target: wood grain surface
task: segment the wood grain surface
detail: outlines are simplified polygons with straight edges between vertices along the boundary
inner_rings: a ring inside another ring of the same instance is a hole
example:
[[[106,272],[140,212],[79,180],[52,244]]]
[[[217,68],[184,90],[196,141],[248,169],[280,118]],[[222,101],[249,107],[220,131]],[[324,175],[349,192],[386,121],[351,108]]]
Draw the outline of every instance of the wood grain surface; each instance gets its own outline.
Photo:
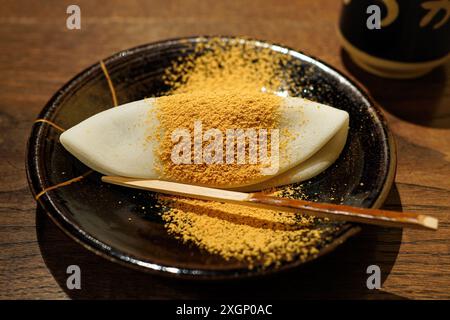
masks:
[[[448,64],[419,79],[407,81],[381,79],[367,74],[356,67],[342,50],[335,34],[341,3],[335,0],[306,1],[172,1],[168,0],[154,1],[77,1],[82,13],[81,30],[67,30],[66,25],[66,11],[69,1],[45,1],[35,2],[12,0],[2,2],[0,12],[0,192],[0,299],[35,298],[63,299],[72,298],[214,298],[235,297],[399,299],[450,298],[450,87],[448,77],[450,68]],[[385,111],[398,145],[398,171],[394,186],[385,204],[385,209],[402,210],[434,215],[440,219],[440,229],[436,232],[365,227],[361,233],[332,254],[315,263],[298,270],[262,279],[213,283],[169,280],[126,269],[96,256],[65,236],[36,205],[28,189],[24,166],[26,142],[34,119],[51,96],[67,81],[81,70],[117,51],[145,43],[170,38],[201,34],[243,35],[284,44],[326,61],[344,73],[363,84]],[[366,267],[373,264],[379,265],[383,274],[381,290],[367,290],[366,285]],[[66,267],[71,264],[80,265],[82,272],[82,290],[66,289]]]

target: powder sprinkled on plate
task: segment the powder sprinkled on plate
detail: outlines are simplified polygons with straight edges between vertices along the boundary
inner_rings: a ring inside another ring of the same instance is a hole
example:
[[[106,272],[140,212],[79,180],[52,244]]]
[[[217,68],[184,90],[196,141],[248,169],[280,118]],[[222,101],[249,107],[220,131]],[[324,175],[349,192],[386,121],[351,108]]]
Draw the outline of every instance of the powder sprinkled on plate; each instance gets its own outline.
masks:
[[[291,79],[290,69],[286,68],[287,63],[296,63],[287,55],[276,52],[266,45],[253,41],[243,41],[239,39],[232,39],[224,40],[220,38],[211,38],[197,43],[193,52],[173,63],[171,67],[167,68],[164,75],[164,82],[171,87],[171,93],[187,93],[202,90],[213,92],[226,90],[231,91],[238,91],[269,92],[283,95]]]
[[[317,246],[323,242],[322,234],[327,228],[320,224],[321,220],[313,217],[309,217],[291,213],[280,213],[276,211],[225,203],[161,196],[159,200],[164,201],[167,210],[163,215],[168,231],[186,243],[193,243],[213,254],[218,254],[228,260],[233,259],[246,262],[250,268],[259,263],[263,266],[278,265],[283,261],[291,261],[295,259],[305,259],[310,256],[318,253]]]

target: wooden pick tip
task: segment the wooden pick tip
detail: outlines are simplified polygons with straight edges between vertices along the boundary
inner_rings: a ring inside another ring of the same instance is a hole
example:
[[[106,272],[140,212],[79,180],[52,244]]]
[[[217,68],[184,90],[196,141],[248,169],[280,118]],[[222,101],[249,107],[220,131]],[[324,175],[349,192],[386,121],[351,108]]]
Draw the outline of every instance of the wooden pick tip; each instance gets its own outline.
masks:
[[[427,216],[428,217],[424,217],[423,221],[423,225],[431,229],[436,230],[438,229],[438,219],[437,219],[433,217]]]

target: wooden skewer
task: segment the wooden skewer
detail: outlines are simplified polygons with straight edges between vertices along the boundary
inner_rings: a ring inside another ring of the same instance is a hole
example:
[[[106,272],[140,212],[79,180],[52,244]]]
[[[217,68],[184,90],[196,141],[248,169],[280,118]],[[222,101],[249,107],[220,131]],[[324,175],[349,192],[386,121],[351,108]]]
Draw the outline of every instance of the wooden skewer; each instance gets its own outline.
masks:
[[[185,184],[156,180],[146,180],[129,178],[114,176],[103,176],[101,181],[117,185],[134,188],[153,191],[166,194],[182,196],[205,200],[212,200],[222,202],[226,202],[275,210],[279,211],[294,212],[299,212],[325,218],[383,226],[403,228],[411,228],[433,230],[437,230],[438,226],[438,220],[431,216],[407,212],[398,212],[383,210],[362,208],[343,205],[324,203],[317,203],[308,201],[284,198],[266,195],[259,193],[247,193],[218,189]]]

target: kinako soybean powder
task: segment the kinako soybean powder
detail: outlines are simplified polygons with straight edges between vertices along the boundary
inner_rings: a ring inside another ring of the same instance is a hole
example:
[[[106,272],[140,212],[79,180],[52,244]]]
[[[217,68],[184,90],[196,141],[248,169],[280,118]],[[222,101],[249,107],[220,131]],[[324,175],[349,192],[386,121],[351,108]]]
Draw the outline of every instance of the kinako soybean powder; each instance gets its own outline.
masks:
[[[190,93],[176,94],[159,98],[156,102],[157,116],[161,129],[157,131],[163,135],[158,138],[160,142],[156,150],[161,160],[162,168],[158,168],[167,177],[182,182],[221,187],[231,183],[235,185],[242,185],[263,176],[262,167],[268,167],[269,163],[262,163],[258,161],[251,163],[249,152],[249,139],[243,136],[242,141],[244,156],[243,161],[238,162],[237,155],[237,130],[250,128],[254,130],[256,160],[258,153],[257,135],[260,129],[265,129],[265,137],[270,138],[270,130],[278,127],[279,109],[282,99],[278,96],[271,94],[249,91],[238,92],[236,91],[210,92],[202,90]],[[181,128],[188,130],[190,135],[177,145],[187,142],[190,156],[186,163],[175,163],[173,157],[174,143],[171,135]],[[209,162],[194,159],[196,154],[192,144],[195,124],[201,124],[202,133],[213,129],[212,133],[217,133],[210,139],[204,140],[197,153],[207,152],[211,159]],[[215,144],[216,148],[208,149],[212,144],[209,140],[215,140],[220,139],[220,144]],[[270,140],[265,148],[270,155]],[[226,161],[227,151],[229,156],[229,161]],[[226,151],[227,143],[229,147]]]
[[[186,183],[222,185],[228,181],[243,182],[259,174],[260,164],[237,165],[219,164],[215,165],[197,164],[174,164],[170,158],[172,143],[170,135],[173,129],[185,127],[192,131],[193,119],[201,119],[204,131],[210,128],[224,129],[237,127],[270,129],[277,127],[278,109],[282,99],[275,93],[283,92],[283,87],[290,81],[284,67],[289,61],[288,56],[266,48],[235,40],[209,39],[196,44],[194,52],[178,60],[165,71],[164,81],[172,88],[168,96],[161,97],[156,104],[156,110],[162,131],[159,154],[165,176],[175,177]],[[244,261],[249,268],[275,266],[285,261],[304,260],[318,253],[317,248],[324,242],[335,227],[324,222],[324,220],[299,214],[280,212],[231,204],[159,195],[159,202],[162,207],[162,218],[169,233],[188,245],[195,245],[201,249],[229,260]],[[285,195],[289,187],[285,187],[277,193]]]

